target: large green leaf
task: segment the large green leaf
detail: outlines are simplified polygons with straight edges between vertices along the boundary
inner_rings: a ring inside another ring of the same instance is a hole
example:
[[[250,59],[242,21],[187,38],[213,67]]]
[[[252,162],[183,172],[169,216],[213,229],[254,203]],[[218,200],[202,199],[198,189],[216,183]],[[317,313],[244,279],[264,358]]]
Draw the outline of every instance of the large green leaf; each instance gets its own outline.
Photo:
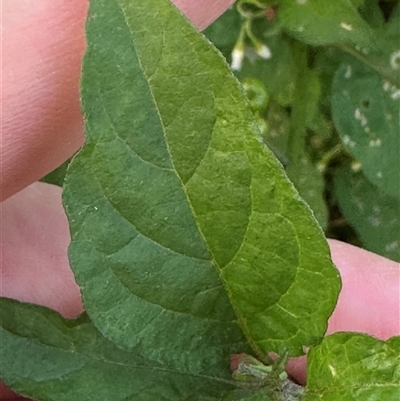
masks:
[[[336,172],[334,179],[334,183],[335,195],[338,200],[340,208],[347,221],[352,225],[357,232],[364,246],[369,250],[397,261],[400,261],[400,200],[387,194],[377,187],[373,185],[359,172],[358,173],[352,172],[350,168],[343,168]]]
[[[88,48],[83,67],[82,95],[86,126],[86,145],[71,163],[65,183],[64,202],[71,227],[72,241],[69,251],[70,261],[81,289],[88,314],[102,333],[120,345],[169,366],[199,373],[217,374],[225,366],[227,355],[247,348],[239,324],[252,346],[261,356],[272,350],[280,353],[289,348],[292,355],[302,354],[304,345],[319,343],[326,328],[326,321],[334,306],[339,288],[339,277],[330,260],[327,244],[312,214],[286,177],[279,163],[260,141],[256,123],[244,97],[242,89],[222,58],[167,0],[92,0],[87,28]]]
[[[279,12],[279,19],[282,25],[292,36],[309,44],[314,45],[321,45],[346,43],[355,46],[359,46],[366,49],[372,49],[376,47],[375,38],[375,34],[367,23],[362,18],[359,13],[355,4],[348,0],[281,0],[281,6]]]
[[[137,354],[122,350],[101,335],[85,315],[75,320],[66,320],[54,311],[39,306],[24,304],[5,298],[0,298],[0,377],[4,382],[22,395],[41,401],[153,401],[158,400],[185,401],[189,400],[198,401],[231,401],[251,398],[255,390],[237,387],[238,383],[226,378],[228,367],[218,375],[204,374],[189,374],[184,371],[167,367],[160,361],[148,359]],[[265,389],[259,393],[262,401],[271,401]]]
[[[340,66],[333,81],[332,106],[333,119],[343,142],[351,153],[360,161],[364,175],[373,183],[389,194],[400,198],[400,138],[399,133],[400,127],[399,122],[400,90],[384,79],[376,72],[355,60]]]
[[[336,334],[326,337],[320,345],[310,350],[308,357],[308,383],[303,401],[367,401],[378,400],[393,401],[397,400],[400,393],[400,337],[394,337],[385,342],[376,339],[365,334],[341,333]]]

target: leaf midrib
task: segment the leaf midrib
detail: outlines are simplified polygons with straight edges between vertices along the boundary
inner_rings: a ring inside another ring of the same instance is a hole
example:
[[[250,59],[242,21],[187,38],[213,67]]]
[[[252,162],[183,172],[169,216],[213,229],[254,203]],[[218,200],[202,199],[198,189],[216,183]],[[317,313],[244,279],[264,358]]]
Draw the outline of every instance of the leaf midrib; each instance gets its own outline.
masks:
[[[207,240],[204,235],[195,218],[197,215],[194,209],[186,190],[186,187],[176,169],[174,163],[167,139],[165,136],[166,129],[155,98],[154,95],[153,90],[149,82],[150,80],[145,71],[138,56],[138,64],[146,80],[154,107],[157,113],[159,120],[161,126],[163,131],[166,148],[170,158],[170,160],[174,168],[173,170],[179,180],[188,205],[190,209],[195,223],[199,233],[204,242],[211,257],[210,261],[216,268],[218,274],[222,282],[225,283],[221,276],[221,272],[222,270],[212,253],[209,245]],[[134,40],[134,36],[131,29],[125,14],[124,9],[121,5],[119,0],[115,0],[118,4],[121,10],[123,16],[125,24],[130,33],[130,38],[131,38],[133,47],[137,50],[137,47]],[[201,163],[201,161],[194,171],[193,176]],[[224,284],[225,289],[229,292]],[[248,226],[247,224],[246,233]]]

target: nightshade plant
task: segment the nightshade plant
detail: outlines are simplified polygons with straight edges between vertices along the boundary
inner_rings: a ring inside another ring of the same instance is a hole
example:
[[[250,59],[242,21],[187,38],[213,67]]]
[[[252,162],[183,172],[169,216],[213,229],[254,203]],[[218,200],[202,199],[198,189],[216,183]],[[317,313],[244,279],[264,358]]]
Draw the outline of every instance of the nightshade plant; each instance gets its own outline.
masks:
[[[278,84],[263,95],[250,79],[244,83],[249,99],[219,52],[181,14],[168,0],[91,0],[87,26],[87,52],[84,59],[81,88],[86,144],[70,162],[65,178],[63,200],[71,228],[70,263],[82,293],[86,314],[69,321],[50,309],[1,298],[0,378],[17,392],[40,401],[217,400],[393,400],[399,389],[399,337],[383,342],[363,334],[340,333],[323,338],[340,289],[340,278],[330,259],[328,245],[313,213],[288,179],[283,166],[264,143],[264,138],[287,168],[287,172],[302,193],[301,165],[314,178],[312,159],[302,160],[309,127],[330,127],[325,115],[319,116],[319,105],[324,102],[321,77],[309,63],[311,48],[284,35],[282,29],[310,46],[340,43],[341,51],[348,51],[351,65],[338,67],[334,84],[340,86],[344,75],[361,71],[355,86],[372,74],[354,59],[355,52],[363,62],[365,49],[377,50],[373,28],[359,16],[355,2],[339,1],[334,4],[323,1],[240,2],[241,15],[232,10],[224,17],[239,21],[239,28],[229,52],[253,45],[253,56],[270,56],[252,22],[267,11],[283,13],[271,36],[284,55],[291,54],[299,64],[292,72],[296,83]],[[308,385],[303,389],[291,382],[282,369],[288,357],[301,355],[309,348]],[[333,25],[316,40],[315,17],[333,17],[354,27],[354,33],[337,31]],[[284,116],[290,107],[290,154],[271,140],[271,130],[287,126]],[[375,191],[383,191],[390,186],[387,197],[396,197],[395,169],[381,177],[386,182]],[[382,65],[389,98],[395,97],[396,74]],[[339,113],[334,118],[344,140],[350,121]],[[218,20],[208,32],[210,39],[215,32],[230,26]],[[346,171],[337,180],[338,187],[354,177]],[[333,101],[341,105],[352,101],[341,92]],[[386,115],[395,107],[385,96]],[[271,62],[276,52],[271,44],[271,58],[261,62]],[[314,59],[323,66],[328,56]],[[324,213],[315,212],[323,226]],[[280,356],[272,362],[270,351]],[[324,158],[337,154],[331,149]],[[299,14],[300,4],[308,10]],[[369,108],[376,102],[371,96]]]

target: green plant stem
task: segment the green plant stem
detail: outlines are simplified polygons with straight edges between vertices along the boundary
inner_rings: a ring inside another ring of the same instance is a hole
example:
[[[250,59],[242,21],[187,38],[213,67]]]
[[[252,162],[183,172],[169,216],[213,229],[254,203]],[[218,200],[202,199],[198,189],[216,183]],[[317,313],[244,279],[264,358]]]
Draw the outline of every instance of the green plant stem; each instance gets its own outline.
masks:
[[[318,170],[322,172],[325,171],[326,167],[329,165],[333,158],[334,158],[339,154],[343,152],[345,152],[345,150],[344,146],[340,143],[335,146],[325,153],[321,159],[317,164]]]
[[[255,0],[251,1],[247,0],[239,0],[237,4],[237,9],[240,14],[245,18],[247,18],[251,19],[255,17],[260,17],[264,16],[264,11],[265,13],[266,6],[262,4]],[[246,9],[246,5],[252,5],[259,8],[260,9],[259,11],[247,10]]]

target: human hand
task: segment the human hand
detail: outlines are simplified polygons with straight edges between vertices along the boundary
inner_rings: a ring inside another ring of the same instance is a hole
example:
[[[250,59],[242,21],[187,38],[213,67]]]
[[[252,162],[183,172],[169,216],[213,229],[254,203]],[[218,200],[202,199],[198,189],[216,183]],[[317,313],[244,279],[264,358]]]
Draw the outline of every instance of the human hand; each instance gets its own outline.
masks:
[[[2,5],[2,49],[3,53],[2,74],[2,127],[1,158],[0,202],[46,175],[75,153],[83,143],[83,125],[79,102],[79,82],[81,63],[85,45],[84,26],[88,3],[88,0],[55,0],[27,1],[3,0]],[[199,28],[203,29],[232,4],[235,0],[203,0],[199,2],[188,0],[173,0]]]
[[[53,169],[76,151],[83,142],[82,126],[78,92],[81,57],[84,49],[83,27],[87,4],[81,0],[43,0],[39,3],[26,1],[22,4],[6,0],[3,3],[4,17],[3,54],[6,61],[3,70],[3,126],[1,187],[3,199],[19,191]],[[26,188],[4,203],[2,209],[2,278],[1,295],[48,306],[58,310],[65,316],[74,317],[82,311],[80,295],[69,267],[65,251],[69,242],[68,226],[61,204],[60,188],[38,183]],[[398,287],[399,265],[345,244],[330,242],[334,261],[341,272],[344,286],[337,308],[330,321],[329,331],[348,330],[368,332],[382,339],[399,333],[399,291]],[[195,2],[187,0],[180,0],[179,3],[199,26],[204,27],[233,1],[228,0]],[[305,363],[297,360],[291,362],[291,372],[301,379],[305,378]],[[9,394],[0,389],[0,400],[11,399]]]

